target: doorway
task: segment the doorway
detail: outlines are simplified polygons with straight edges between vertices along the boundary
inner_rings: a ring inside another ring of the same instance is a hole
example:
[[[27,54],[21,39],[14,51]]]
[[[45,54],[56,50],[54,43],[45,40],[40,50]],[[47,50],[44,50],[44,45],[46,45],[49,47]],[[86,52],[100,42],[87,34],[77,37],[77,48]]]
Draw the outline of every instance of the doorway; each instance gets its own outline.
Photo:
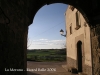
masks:
[[[82,43],[83,42],[79,41],[77,43],[77,62],[78,72],[82,72]]]

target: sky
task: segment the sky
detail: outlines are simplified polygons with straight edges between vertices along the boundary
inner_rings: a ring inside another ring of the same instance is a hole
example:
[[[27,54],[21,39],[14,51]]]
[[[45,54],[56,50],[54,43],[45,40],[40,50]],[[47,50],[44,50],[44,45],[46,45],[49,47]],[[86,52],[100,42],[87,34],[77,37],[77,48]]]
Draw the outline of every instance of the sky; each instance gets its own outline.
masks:
[[[60,35],[60,31],[62,28],[65,32],[65,16],[64,13],[66,12],[67,8],[68,5],[60,3],[53,3],[55,4],[45,5],[38,10],[34,18],[33,23],[29,26],[28,35],[28,47],[26,48],[31,49],[60,49],[65,47],[66,41],[66,37]],[[63,33],[65,34],[67,33]]]

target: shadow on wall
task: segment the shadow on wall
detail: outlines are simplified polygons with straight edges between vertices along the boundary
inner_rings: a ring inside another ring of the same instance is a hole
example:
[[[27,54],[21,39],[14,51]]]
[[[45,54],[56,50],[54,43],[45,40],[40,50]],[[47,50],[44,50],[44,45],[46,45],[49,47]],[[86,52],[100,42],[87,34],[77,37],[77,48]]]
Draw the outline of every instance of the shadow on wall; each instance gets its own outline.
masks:
[[[98,48],[100,48],[100,34],[98,37]]]
[[[98,43],[97,47],[100,49],[100,24],[98,24],[95,29],[96,33],[93,33],[99,37],[97,37],[98,41],[97,39]]]
[[[39,74],[33,73],[28,71],[27,74],[28,75],[41,75]]]

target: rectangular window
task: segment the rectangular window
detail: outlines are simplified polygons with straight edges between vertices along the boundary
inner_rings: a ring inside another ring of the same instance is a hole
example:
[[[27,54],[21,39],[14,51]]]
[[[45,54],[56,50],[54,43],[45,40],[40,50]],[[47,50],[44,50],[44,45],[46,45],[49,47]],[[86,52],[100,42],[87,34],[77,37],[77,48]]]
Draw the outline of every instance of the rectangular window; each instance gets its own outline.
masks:
[[[76,28],[75,29],[77,30],[81,27],[79,23],[79,14],[77,10],[76,15]]]
[[[78,10],[76,13],[76,26],[80,25],[79,24],[79,21]]]
[[[72,34],[72,26],[70,26],[70,34]]]

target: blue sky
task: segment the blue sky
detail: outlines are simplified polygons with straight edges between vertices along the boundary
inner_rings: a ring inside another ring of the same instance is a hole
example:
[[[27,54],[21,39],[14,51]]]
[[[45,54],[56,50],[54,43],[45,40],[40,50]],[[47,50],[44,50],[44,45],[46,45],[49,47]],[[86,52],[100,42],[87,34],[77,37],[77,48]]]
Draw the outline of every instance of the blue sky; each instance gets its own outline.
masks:
[[[56,4],[45,5],[39,9],[34,18],[33,23],[29,26],[28,35],[28,49],[58,49],[63,48],[66,42],[66,38],[62,36],[61,36],[59,31],[62,29],[65,31],[65,16],[64,14],[67,8],[67,5],[66,4],[58,3],[54,3]]]

